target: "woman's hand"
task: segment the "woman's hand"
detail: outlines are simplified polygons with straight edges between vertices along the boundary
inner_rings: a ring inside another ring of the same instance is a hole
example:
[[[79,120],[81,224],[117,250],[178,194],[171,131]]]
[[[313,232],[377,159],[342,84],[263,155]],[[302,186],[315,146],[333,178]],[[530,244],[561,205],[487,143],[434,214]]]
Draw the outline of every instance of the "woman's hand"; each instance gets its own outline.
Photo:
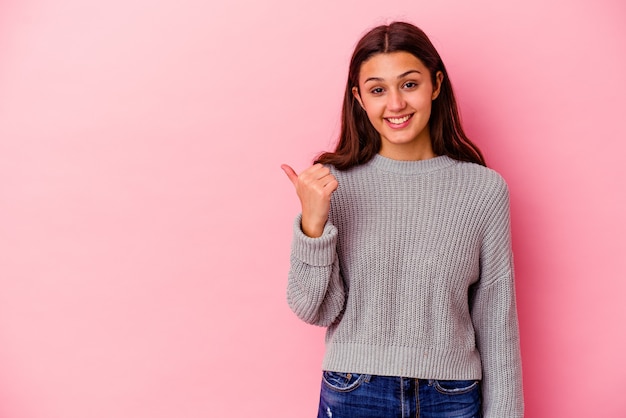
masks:
[[[302,230],[306,236],[315,238],[321,236],[328,218],[330,207],[330,197],[337,188],[339,184],[328,168],[319,163],[310,167],[298,175],[289,165],[284,164],[280,166],[293,184],[302,206]]]

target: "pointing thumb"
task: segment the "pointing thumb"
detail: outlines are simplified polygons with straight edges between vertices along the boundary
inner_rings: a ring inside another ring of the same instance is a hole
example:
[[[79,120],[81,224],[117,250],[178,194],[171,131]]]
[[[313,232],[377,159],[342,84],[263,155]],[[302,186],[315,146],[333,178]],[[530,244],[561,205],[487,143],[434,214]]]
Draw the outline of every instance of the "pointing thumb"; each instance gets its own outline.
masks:
[[[298,177],[298,176],[294,170],[290,166],[286,164],[281,164],[281,168],[285,173],[292,183],[295,185],[297,181]]]

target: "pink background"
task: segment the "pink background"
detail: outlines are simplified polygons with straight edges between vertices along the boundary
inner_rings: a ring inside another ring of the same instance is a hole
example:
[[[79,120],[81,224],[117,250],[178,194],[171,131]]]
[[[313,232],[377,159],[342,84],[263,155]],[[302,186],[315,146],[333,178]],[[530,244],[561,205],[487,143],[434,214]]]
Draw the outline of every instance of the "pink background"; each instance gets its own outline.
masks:
[[[160,1],[6,0],[0,3],[0,418],[306,417],[315,415],[324,330],[304,325],[287,308],[285,297],[292,220],[299,208],[291,185],[278,166],[285,162],[303,170],[316,153],[331,146],[338,130],[338,116],[349,56],[357,39],[369,26],[405,18],[424,28],[442,54],[455,85],[466,129],[510,184],[528,418],[626,417],[626,343],[625,188],[626,6],[622,0],[546,0],[334,1]]]

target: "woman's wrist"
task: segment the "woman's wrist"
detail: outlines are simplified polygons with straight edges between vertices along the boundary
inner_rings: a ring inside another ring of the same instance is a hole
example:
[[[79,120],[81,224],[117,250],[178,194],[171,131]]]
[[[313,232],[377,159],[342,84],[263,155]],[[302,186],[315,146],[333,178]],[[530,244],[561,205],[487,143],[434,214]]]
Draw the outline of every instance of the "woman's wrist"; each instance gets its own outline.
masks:
[[[322,220],[318,220],[316,221],[304,216],[303,214],[301,222],[301,228],[303,233],[307,236],[311,238],[318,238],[322,236],[326,222],[326,219]]]

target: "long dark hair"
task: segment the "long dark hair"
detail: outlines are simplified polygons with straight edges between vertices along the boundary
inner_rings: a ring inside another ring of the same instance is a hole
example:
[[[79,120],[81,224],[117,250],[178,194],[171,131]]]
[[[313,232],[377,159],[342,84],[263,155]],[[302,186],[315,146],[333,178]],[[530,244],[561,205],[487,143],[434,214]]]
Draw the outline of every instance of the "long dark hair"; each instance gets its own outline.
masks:
[[[436,73],[441,70],[443,77],[439,96],[433,101],[429,123],[433,150],[436,155],[446,155],[456,160],[472,162],[485,166],[485,160],[479,148],[470,141],[462,127],[451,83],[442,60],[438,53],[425,33],[414,25],[403,22],[395,22],[388,25],[379,26],[371,30],[363,36],[356,46],[350,63],[347,83],[343,101],[341,131],[335,151],[322,153],[315,162],[332,165],[341,170],[346,170],[354,166],[368,162],[380,151],[381,143],[380,135],[371,124],[366,113],[358,103],[352,92],[352,88],[359,85],[358,80],[361,65],[375,54],[397,52],[408,52],[423,62],[430,72],[433,86],[436,86]]]

